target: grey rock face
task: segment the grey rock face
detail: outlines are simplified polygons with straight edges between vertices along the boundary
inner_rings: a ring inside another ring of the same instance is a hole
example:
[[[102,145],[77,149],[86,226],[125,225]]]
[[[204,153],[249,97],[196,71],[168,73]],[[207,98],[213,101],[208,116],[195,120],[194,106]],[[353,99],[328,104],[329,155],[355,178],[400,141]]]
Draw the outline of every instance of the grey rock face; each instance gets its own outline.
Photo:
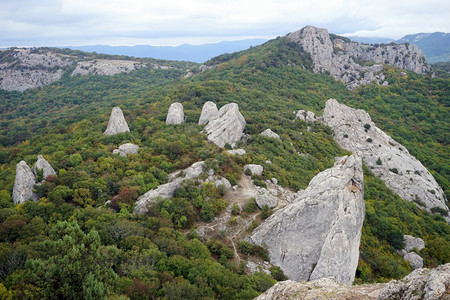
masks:
[[[38,159],[35,164],[33,168],[34,175],[35,174],[37,174],[37,169],[43,170],[43,178],[46,179],[46,178],[51,175],[54,176],[58,175],[56,173],[49,163],[44,159],[42,155],[38,155]]]
[[[430,173],[416,158],[411,155],[405,147],[394,140],[375,125],[368,114],[364,111],[359,109],[354,109],[339,103],[334,99],[329,99],[326,104],[323,114],[323,122],[334,130],[334,137],[338,144],[343,148],[361,156],[366,164],[372,171],[375,175],[383,180],[387,186],[404,199],[411,201],[421,200],[419,203],[423,203],[428,211],[434,207],[438,207],[448,212],[448,208],[445,203],[445,197],[443,191],[439,186],[434,178]],[[450,217],[447,217],[448,222]]]
[[[127,154],[138,154],[139,150],[139,146],[131,143],[126,143],[121,145],[120,145],[118,149],[124,153]]]
[[[235,155],[245,155],[246,153],[247,152],[243,149],[236,149],[234,150],[227,150],[228,153],[234,156]]]
[[[121,73],[128,73],[134,70],[139,69],[146,65],[135,61],[127,60],[115,60],[99,59],[95,59],[97,60],[82,61],[78,63],[76,68],[72,73],[72,75],[83,75],[83,76],[91,74],[102,75],[106,75],[110,76]]]
[[[358,261],[361,230],[364,218],[365,208],[363,197],[363,178],[361,158],[353,155],[349,157],[344,157],[337,161],[333,167],[320,173],[313,178],[305,191],[293,202],[275,212],[254,231],[250,238],[253,243],[267,247],[271,263],[279,266],[290,279],[295,281],[310,280],[326,277],[333,277],[336,281],[349,284],[353,282]]]
[[[266,205],[270,208],[273,208],[277,206],[278,204],[278,200],[276,196],[275,196],[264,188],[260,189],[258,191],[259,194],[255,197],[255,201],[258,207],[261,209]]]
[[[218,110],[216,104],[210,101],[207,101],[204,105],[202,109],[201,114],[199,119],[198,124],[201,125],[207,124],[210,120],[214,119],[218,113]]]
[[[148,206],[152,204],[156,199],[157,197],[168,198],[172,197],[183,181],[187,179],[194,179],[201,175],[204,170],[204,162],[200,161],[195,163],[188,168],[184,170],[184,176],[178,176],[179,177],[171,176],[170,182],[161,185],[145,193],[145,194],[138,198],[135,209],[134,208],[134,213],[139,214],[145,214],[148,210]],[[177,176],[178,175],[182,172],[177,172]]]
[[[106,135],[114,135],[119,133],[128,132],[130,131],[122,111],[119,107],[114,107],[112,110],[109,121],[107,127],[107,128],[104,133]]]
[[[316,117],[314,113],[312,112],[303,110],[299,110],[296,114],[296,118],[299,119],[300,119],[309,123],[312,123],[316,121]]]
[[[166,124],[177,125],[175,124],[180,124],[185,122],[184,112],[182,104],[178,102],[175,102],[170,105],[167,116],[166,120]]]
[[[392,45],[378,46],[360,44],[353,42],[348,42],[341,39],[335,39],[332,41],[326,29],[316,28],[312,26],[307,26],[300,30],[286,35],[289,40],[300,44],[305,52],[309,53],[314,63],[314,72],[319,73],[329,72],[335,78],[341,80],[346,84],[348,88],[353,89],[362,84],[368,84],[374,82],[381,84],[386,85],[384,74],[380,73],[383,69],[383,64],[388,64],[400,68],[423,74],[429,71],[430,67],[426,64],[426,60],[422,53],[417,46],[405,44],[399,45]],[[374,65],[368,66],[364,66],[357,63],[358,60],[361,60],[374,63]]]
[[[248,169],[251,171],[252,175],[254,175],[261,176],[263,172],[263,167],[261,165],[253,164],[249,164],[244,166],[244,171]]]
[[[223,148],[227,143],[234,147],[237,141],[241,139],[246,123],[244,118],[239,111],[239,106],[235,103],[232,103],[225,105],[221,108],[215,118],[209,121],[205,128],[205,131],[208,136],[208,140],[214,143],[218,146]]]
[[[280,136],[274,132],[270,129],[267,129],[265,130],[259,134],[265,136],[272,138],[274,138],[280,140]]]
[[[404,235],[405,246],[405,250],[409,252],[410,251],[411,251],[415,248],[420,251],[421,250],[425,248],[425,244],[423,240],[421,238],[417,238],[410,235]]]
[[[426,299],[428,300],[449,299],[450,295],[449,293],[450,285],[450,263],[436,267],[435,269],[417,269],[401,280],[393,280],[386,284],[382,291],[379,293],[378,300],[391,299],[407,300],[412,299]]]
[[[15,184],[14,182],[13,194],[12,196],[14,204],[22,203],[30,199],[34,201],[38,201],[38,195],[33,192],[34,185],[36,184],[34,175],[32,171],[28,166],[25,161],[22,161],[17,164],[16,169]]]
[[[222,177],[214,181],[214,185],[217,187],[218,187],[222,185],[227,189],[231,188],[231,183],[225,178]]]
[[[413,269],[418,269],[423,267],[423,259],[419,255],[414,252],[409,252],[411,253],[408,253],[403,256],[404,260],[408,261]]]

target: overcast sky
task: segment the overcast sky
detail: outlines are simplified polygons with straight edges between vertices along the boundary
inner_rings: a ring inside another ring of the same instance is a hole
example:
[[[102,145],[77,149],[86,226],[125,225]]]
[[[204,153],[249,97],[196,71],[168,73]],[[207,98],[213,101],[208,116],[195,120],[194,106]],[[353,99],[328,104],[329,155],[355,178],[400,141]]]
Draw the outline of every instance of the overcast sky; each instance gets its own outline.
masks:
[[[0,47],[21,46],[71,46],[104,44],[111,45],[177,45],[185,43],[194,44],[253,38],[275,38],[309,25],[328,29],[330,33],[376,37],[387,37],[397,39],[407,34],[423,32],[450,32],[450,0],[254,0],[102,0],[0,0]]]

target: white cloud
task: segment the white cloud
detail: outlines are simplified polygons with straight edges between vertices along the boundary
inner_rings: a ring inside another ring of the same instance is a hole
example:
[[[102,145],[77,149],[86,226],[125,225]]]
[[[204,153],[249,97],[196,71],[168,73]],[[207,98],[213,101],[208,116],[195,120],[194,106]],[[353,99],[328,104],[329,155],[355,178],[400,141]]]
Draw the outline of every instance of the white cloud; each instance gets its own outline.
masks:
[[[227,1],[207,0],[148,0],[40,0],[0,1],[0,46],[43,45],[108,44],[126,43],[131,44],[147,43],[162,44],[199,43],[253,37],[273,38],[301,28],[306,25],[311,25],[328,28],[330,32],[397,38],[410,33],[440,31],[450,32],[450,1],[436,0],[423,1],[389,0],[332,0],[294,0],[231,0]]]

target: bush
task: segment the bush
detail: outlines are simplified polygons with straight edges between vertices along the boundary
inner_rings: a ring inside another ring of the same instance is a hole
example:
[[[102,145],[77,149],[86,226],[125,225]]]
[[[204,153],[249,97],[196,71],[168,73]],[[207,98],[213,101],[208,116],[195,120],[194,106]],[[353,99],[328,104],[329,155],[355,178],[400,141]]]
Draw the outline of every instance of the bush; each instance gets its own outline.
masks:
[[[245,211],[249,213],[252,213],[256,211],[257,209],[256,201],[254,197],[250,198],[244,208]]]
[[[240,214],[241,213],[241,209],[240,206],[236,203],[235,202],[232,206],[231,210],[231,214],[235,216]]]

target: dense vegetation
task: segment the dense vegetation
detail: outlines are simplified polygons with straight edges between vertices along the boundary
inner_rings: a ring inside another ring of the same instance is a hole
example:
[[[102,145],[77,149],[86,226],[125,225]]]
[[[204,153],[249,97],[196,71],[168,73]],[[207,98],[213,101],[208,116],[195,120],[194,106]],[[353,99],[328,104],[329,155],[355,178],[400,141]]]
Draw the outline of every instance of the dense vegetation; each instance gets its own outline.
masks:
[[[430,78],[411,73],[401,78],[399,70],[386,67],[390,87],[367,86],[351,91],[329,76],[311,73],[311,59],[297,45],[280,38],[242,52],[220,56],[207,63],[214,68],[204,72],[194,71],[195,65],[181,63],[170,70],[144,69],[113,76],[65,77],[52,85],[21,93],[0,91],[0,145],[0,295],[28,298],[80,298],[128,297],[132,299],[225,298],[251,299],[284,277],[276,270],[270,275],[258,272],[252,275],[245,275],[245,263],[237,260],[225,235],[203,240],[194,230],[197,222],[209,222],[229,204],[223,198],[224,190],[209,184],[200,185],[188,181],[172,199],[160,199],[145,216],[132,215],[133,204],[144,192],[166,182],[169,173],[200,160],[236,185],[246,163],[264,164],[264,174],[257,181],[275,177],[282,186],[295,190],[305,188],[313,175],[333,165],[334,157],[348,154],[333,141],[331,129],[319,123],[310,124],[294,119],[293,110],[305,109],[320,113],[327,98],[335,98],[354,107],[366,109],[378,125],[405,146],[431,170],[448,197],[449,189],[449,162],[448,133],[450,80],[444,77]],[[360,261],[357,272],[357,282],[383,281],[404,276],[412,269],[396,252],[402,245],[402,234],[410,234],[424,238],[427,247],[420,252],[426,266],[431,267],[450,261],[450,228],[440,215],[431,215],[393,194],[381,181],[365,170],[366,217],[363,229]],[[208,100],[220,105],[237,102],[247,122],[245,132],[251,136],[237,145],[248,151],[244,157],[233,157],[207,141],[201,126],[196,125],[202,106]],[[15,166],[21,160],[33,165],[41,153],[59,173],[36,188],[41,197],[39,201],[13,206],[11,197]],[[103,136],[111,109],[120,105],[132,132],[111,136]],[[182,102],[187,118],[186,124],[171,126],[164,123],[168,107],[174,101]],[[123,157],[112,154],[112,150],[127,140],[141,147],[138,155]],[[281,136],[283,142],[257,135],[269,127]],[[264,250],[249,250],[250,246],[242,243],[241,254],[264,257]],[[198,74],[184,79],[188,67]],[[110,199],[110,206],[103,206]]]

